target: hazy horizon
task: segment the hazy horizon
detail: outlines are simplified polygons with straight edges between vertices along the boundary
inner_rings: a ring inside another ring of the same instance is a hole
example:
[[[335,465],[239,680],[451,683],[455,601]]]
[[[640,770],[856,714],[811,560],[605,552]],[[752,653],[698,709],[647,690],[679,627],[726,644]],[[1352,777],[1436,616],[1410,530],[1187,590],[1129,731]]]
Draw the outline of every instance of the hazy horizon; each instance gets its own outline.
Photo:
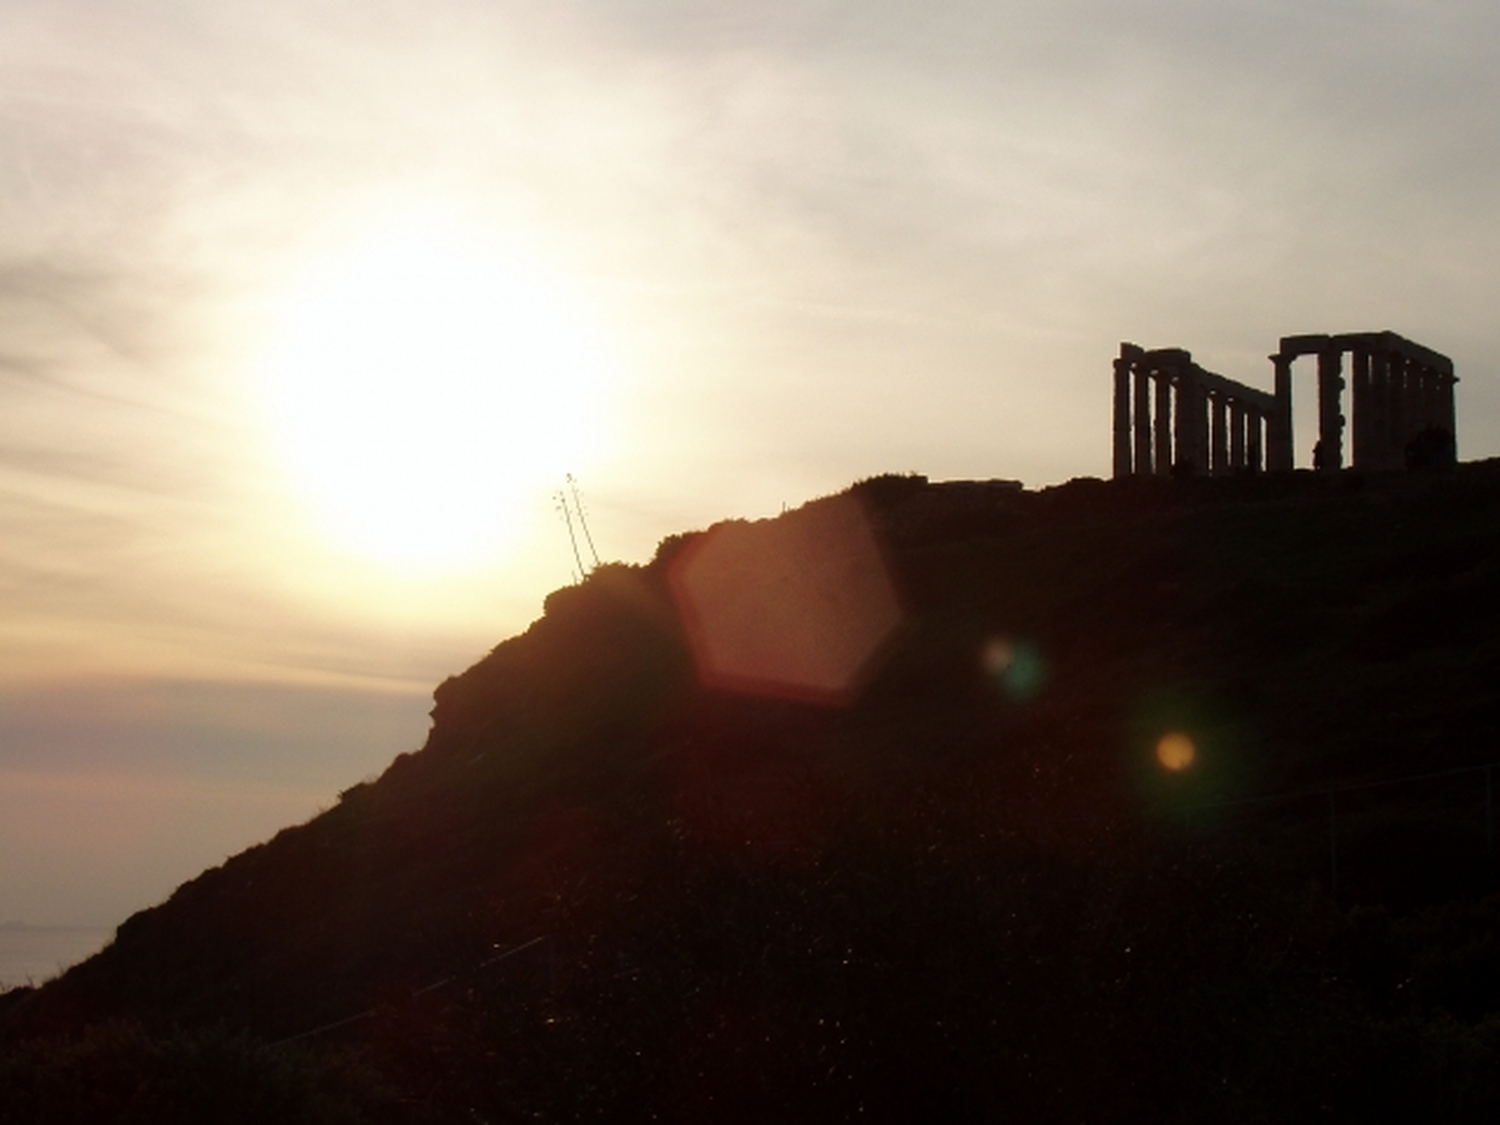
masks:
[[[538,616],[543,596],[577,571],[554,497],[574,473],[601,556],[641,563],[662,537],[730,517],[764,517],[880,472],[1023,480],[1031,488],[1110,471],[1110,366],[1121,341],[1187,348],[1208,369],[1268,389],[1271,352],[1281,334],[1391,329],[1454,358],[1458,374],[1458,449],[1466,461],[1500,450],[1495,369],[1500,10],[1481,3],[1110,2],[747,5],[688,0],[430,5],[148,2],[120,10],[71,0],[0,0],[0,584],[0,920],[111,925],[221,859],[307,816],[423,738],[432,687]],[[1297,456],[1306,464],[1312,440],[1302,411]]]

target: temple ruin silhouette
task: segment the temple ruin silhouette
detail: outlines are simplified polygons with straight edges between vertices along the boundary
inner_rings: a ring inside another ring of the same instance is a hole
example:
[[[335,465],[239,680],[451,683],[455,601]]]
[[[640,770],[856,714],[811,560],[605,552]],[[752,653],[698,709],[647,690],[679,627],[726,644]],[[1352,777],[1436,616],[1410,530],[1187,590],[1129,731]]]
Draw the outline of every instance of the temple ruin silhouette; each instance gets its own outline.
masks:
[[[1270,356],[1274,371],[1274,391],[1269,393],[1205,370],[1182,348],[1147,349],[1125,341],[1114,364],[1113,475],[1222,475],[1293,470],[1292,377],[1296,359],[1316,357],[1318,427],[1313,459],[1315,469],[1334,472],[1345,466],[1344,357],[1349,353],[1352,378],[1352,468],[1366,470],[1385,470],[1453,462],[1456,458],[1455,377],[1452,359],[1389,331],[1329,335],[1317,334],[1281,337],[1278,350]]]

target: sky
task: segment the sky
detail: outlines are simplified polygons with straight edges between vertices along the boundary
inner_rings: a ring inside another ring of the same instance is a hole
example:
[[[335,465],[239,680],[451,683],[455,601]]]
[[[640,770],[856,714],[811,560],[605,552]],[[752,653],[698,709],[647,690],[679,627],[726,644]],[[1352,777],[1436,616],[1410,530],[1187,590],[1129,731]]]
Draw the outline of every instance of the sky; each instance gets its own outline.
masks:
[[[1461,458],[1500,451],[1500,190],[1500,9],[1488,0],[931,0],[921,5],[880,0],[558,0],[554,3],[348,0],[0,0],[0,921],[112,926],[209,866],[311,815],[424,739],[432,688],[540,615],[542,597],[580,571],[556,503],[571,475],[601,558],[643,563],[662,537],[731,517],[764,517],[884,471],[1047,484],[1109,472],[1111,362],[1121,341],[1186,348],[1208,369],[1269,390],[1269,354],[1282,334],[1392,329],[1455,359]]]

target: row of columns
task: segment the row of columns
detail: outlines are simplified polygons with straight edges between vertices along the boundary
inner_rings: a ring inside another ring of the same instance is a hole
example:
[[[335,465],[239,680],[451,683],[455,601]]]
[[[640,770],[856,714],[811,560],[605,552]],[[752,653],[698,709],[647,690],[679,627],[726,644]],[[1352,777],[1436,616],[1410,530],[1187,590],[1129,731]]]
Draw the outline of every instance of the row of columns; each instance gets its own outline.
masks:
[[[1145,350],[1125,342],[1115,363],[1114,430],[1114,476],[1184,473],[1217,475],[1262,471],[1267,450],[1275,444],[1280,428],[1276,405],[1269,395],[1208,372],[1192,362],[1190,354],[1180,349]]]
[[[1344,375],[1344,353],[1351,355],[1353,431],[1352,467],[1373,470],[1399,469],[1408,465],[1410,446],[1425,435],[1446,442],[1446,457],[1456,457],[1456,381],[1451,360],[1389,332],[1326,336],[1283,337],[1279,352],[1270,357],[1275,368],[1278,394],[1284,382],[1290,395],[1291,364],[1298,356],[1316,354],[1318,378],[1318,441],[1315,451],[1315,466],[1332,471],[1343,467],[1345,459],[1342,393],[1348,385]]]
[[[1175,348],[1148,350],[1124,342],[1114,365],[1114,476],[1165,475],[1174,472],[1214,475],[1263,471],[1290,471],[1294,466],[1292,427],[1292,370],[1295,359],[1311,354],[1317,357],[1318,421],[1314,463],[1319,469],[1336,470],[1344,466],[1344,353],[1352,354],[1353,464],[1357,469],[1395,469],[1414,462],[1413,446],[1426,441],[1418,456],[1453,460],[1456,419],[1452,360],[1388,332],[1324,336],[1284,337],[1272,359],[1275,389],[1271,395],[1209,372],[1192,362],[1189,352]]]

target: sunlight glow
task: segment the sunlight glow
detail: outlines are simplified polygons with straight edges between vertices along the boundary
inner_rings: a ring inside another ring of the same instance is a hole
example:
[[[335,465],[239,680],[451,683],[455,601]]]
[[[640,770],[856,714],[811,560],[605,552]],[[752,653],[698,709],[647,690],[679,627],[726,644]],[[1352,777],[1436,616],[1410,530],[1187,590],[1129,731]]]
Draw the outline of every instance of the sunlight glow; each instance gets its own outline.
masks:
[[[1190,738],[1179,732],[1168,732],[1157,742],[1156,756],[1159,763],[1163,768],[1173,772],[1179,772],[1191,766],[1196,756],[1196,747]]]
[[[323,536],[342,549],[398,572],[428,573],[473,568],[497,557],[520,537],[525,520],[568,471],[581,472],[599,452],[611,381],[603,348],[578,299],[569,300],[555,278],[481,232],[442,222],[423,221],[381,231],[324,259],[307,271],[277,308],[276,331],[258,376],[277,455]]]

